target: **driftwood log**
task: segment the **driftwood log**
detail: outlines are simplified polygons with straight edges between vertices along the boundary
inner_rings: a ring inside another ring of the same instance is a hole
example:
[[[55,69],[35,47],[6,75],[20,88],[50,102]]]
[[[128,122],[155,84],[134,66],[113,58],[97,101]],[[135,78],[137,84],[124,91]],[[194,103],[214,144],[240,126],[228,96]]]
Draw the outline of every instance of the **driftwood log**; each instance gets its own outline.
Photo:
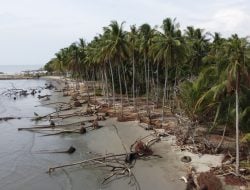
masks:
[[[21,119],[21,117],[0,117],[0,121],[6,121],[16,119]]]
[[[76,148],[72,146],[71,146],[66,150],[41,150],[35,153],[43,154],[54,153],[64,153],[73,154],[76,150]]]
[[[37,99],[38,98],[39,99],[48,98],[52,95],[38,95]]]

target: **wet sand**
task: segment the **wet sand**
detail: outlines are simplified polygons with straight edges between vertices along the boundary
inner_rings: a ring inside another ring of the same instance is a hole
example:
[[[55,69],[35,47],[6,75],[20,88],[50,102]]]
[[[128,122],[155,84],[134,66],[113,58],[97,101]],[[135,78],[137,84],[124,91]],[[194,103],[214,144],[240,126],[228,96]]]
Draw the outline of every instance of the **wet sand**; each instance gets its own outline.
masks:
[[[181,152],[175,144],[175,136],[170,136],[162,139],[160,142],[155,144],[152,148],[155,154],[161,155],[163,158],[154,158],[146,161],[142,160],[138,160],[133,171],[142,189],[185,189],[185,183],[179,178],[186,175],[187,171],[191,166],[196,168],[198,172],[207,171],[213,166],[217,166],[221,164],[222,155],[205,155],[201,156],[185,151]],[[122,144],[124,144],[128,151],[131,144],[137,139],[146,136],[153,132],[147,131],[140,127],[138,121],[126,122],[117,122],[115,117],[99,123],[105,127],[89,133],[85,136],[84,140],[89,150],[95,152],[104,154],[109,153],[125,153]],[[128,185],[129,179],[116,181],[108,186],[108,189],[128,189],[133,188]],[[192,157],[191,163],[185,164],[180,161],[183,155]],[[78,120],[72,117],[68,123]],[[117,134],[113,125],[117,126],[119,137]],[[63,97],[58,97],[60,101],[65,101]],[[61,79],[53,76],[53,79],[61,80]],[[67,122],[67,120],[63,121]]]
[[[154,158],[147,160],[137,160],[135,166],[132,170],[138,181],[142,190],[149,190],[154,189],[156,190],[167,189],[171,190],[176,189],[185,189],[185,184],[179,180],[180,177],[186,174],[186,168],[179,158],[179,155],[175,153],[168,142],[161,141],[152,146],[154,153],[162,156],[164,158]],[[145,136],[152,132],[145,130],[139,126],[137,121],[127,122],[117,122],[115,118],[110,118],[105,121],[100,121],[99,124],[105,126],[97,130],[91,131],[82,137],[83,144],[87,147],[87,150],[91,152],[104,154],[111,153],[119,154],[120,153],[126,153],[122,145],[123,143],[128,151],[130,146],[137,139]],[[99,189],[135,189],[135,187],[128,185],[130,178],[123,178],[123,179],[114,181],[107,185],[103,186],[99,184]],[[97,169],[101,173],[94,178],[100,183],[107,173],[107,170]],[[90,119],[88,117],[84,118],[76,117],[63,120],[63,123],[71,123],[80,120]],[[68,101],[69,97],[63,97],[59,95],[55,99],[58,101]],[[82,154],[93,158],[93,156],[87,154],[84,147]],[[117,134],[113,124],[117,126],[119,137]],[[55,173],[61,173],[60,169]],[[65,168],[67,171],[72,169]],[[51,99],[51,103],[55,100]],[[69,175],[73,175],[71,171]],[[82,148],[77,146],[76,148]]]

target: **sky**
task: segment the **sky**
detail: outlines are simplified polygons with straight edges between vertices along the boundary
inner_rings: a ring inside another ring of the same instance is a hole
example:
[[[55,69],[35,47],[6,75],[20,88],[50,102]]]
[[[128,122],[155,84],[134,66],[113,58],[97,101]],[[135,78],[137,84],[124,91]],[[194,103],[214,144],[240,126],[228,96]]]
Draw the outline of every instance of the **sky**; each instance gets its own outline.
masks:
[[[108,26],[111,20],[116,20],[119,22],[125,21],[125,29],[129,29],[129,26],[135,24],[138,26],[145,23],[149,23],[153,26],[157,25],[160,26],[163,19],[169,17],[178,19],[177,20],[183,30],[188,26],[200,27],[210,32],[218,32],[227,37],[236,32],[243,37],[250,35],[250,0],[156,0],[0,0],[0,67],[3,65],[44,65],[53,57],[56,52],[81,38],[90,41],[96,35],[102,32],[103,26]]]

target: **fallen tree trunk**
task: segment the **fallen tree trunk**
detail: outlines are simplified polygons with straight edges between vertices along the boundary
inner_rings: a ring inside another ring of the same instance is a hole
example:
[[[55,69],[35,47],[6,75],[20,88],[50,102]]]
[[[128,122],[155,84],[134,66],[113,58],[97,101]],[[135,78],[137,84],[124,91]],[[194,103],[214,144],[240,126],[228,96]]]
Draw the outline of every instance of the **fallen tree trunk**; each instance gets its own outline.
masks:
[[[72,146],[71,146],[66,150],[42,150],[38,152],[35,153],[40,154],[56,153],[64,153],[73,154],[76,150],[76,148]]]
[[[52,95],[38,95],[37,99],[38,97],[38,99],[47,98],[51,96]]]
[[[0,121],[6,121],[16,119],[21,119],[21,117],[0,117]]]
[[[51,103],[44,104],[38,105],[37,105],[34,107],[44,106],[56,104],[64,104],[69,105],[69,103],[65,102],[53,102]]]
[[[124,156],[126,155],[126,153],[122,153],[120,154],[116,154],[112,155],[102,156],[94,158],[81,161],[67,164],[57,166],[53,167],[50,167],[47,172],[49,173],[49,174],[57,169],[66,167],[78,165],[87,163],[92,161],[99,160],[104,160],[108,158],[112,158]]]
[[[18,128],[18,130],[21,130],[19,131],[24,130],[37,129],[41,129],[54,128],[67,127],[72,126],[85,125],[85,122],[93,122],[94,120],[95,119],[91,119],[89,120],[85,120],[71,123],[59,125],[52,126],[50,125],[38,125],[34,127]]]

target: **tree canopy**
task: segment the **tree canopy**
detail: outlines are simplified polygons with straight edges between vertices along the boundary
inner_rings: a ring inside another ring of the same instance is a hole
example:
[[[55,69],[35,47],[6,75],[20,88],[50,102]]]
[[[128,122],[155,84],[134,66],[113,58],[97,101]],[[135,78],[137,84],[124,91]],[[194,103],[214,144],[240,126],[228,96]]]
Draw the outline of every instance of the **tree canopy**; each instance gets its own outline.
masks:
[[[217,125],[222,124],[226,124],[230,126],[234,126],[236,109],[236,97],[238,92],[239,127],[242,130],[250,132],[250,93],[249,89],[250,85],[250,48],[248,39],[234,34],[228,38],[224,38],[218,33],[211,34],[203,29],[189,26],[183,31],[180,30],[180,26],[176,19],[165,18],[160,27],[152,27],[146,23],[139,26],[132,25],[128,31],[124,30],[124,22],[119,24],[117,21],[113,21],[107,26],[103,27],[103,32],[95,37],[92,41],[86,42],[82,39],[58,51],[52,59],[45,65],[45,69],[50,72],[55,72],[63,74],[69,73],[73,78],[81,80],[99,80],[105,83],[105,89],[107,96],[111,91],[114,97],[116,93],[120,94],[123,99],[125,94],[127,99],[132,98],[135,106],[136,97],[145,95],[148,102],[153,102],[158,106],[170,106],[172,111],[177,113],[183,111],[192,119],[201,123],[206,123],[211,129]],[[181,103],[177,106],[176,102]]]

